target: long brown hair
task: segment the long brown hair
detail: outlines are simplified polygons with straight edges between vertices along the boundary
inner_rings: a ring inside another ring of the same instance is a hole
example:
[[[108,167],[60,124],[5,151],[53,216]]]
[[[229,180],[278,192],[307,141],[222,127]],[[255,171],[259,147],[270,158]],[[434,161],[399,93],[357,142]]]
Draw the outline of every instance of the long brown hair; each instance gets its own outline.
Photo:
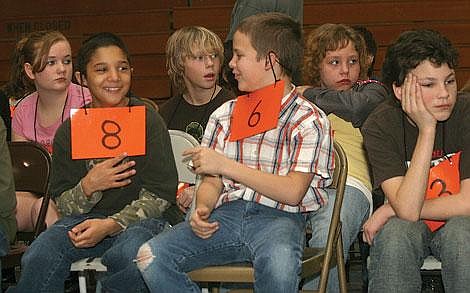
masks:
[[[33,73],[42,72],[47,64],[47,60],[50,49],[54,44],[60,41],[64,41],[68,42],[67,38],[59,31],[37,31],[31,33],[17,42],[16,46],[11,59],[11,66],[8,83],[3,88],[7,95],[12,96],[16,98],[20,98],[36,90],[34,83],[27,75],[24,69],[24,64],[27,63],[31,64]]]

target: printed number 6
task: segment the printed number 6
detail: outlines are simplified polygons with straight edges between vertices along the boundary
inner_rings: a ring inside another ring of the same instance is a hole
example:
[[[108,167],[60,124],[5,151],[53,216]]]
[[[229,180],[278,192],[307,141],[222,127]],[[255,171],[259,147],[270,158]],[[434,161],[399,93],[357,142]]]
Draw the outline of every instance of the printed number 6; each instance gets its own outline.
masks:
[[[261,113],[254,110],[256,110],[257,109],[261,102],[261,100],[260,100],[255,107],[248,120],[248,126],[251,127],[255,127],[259,122],[261,117]],[[255,121],[252,121],[252,119],[255,119]]]

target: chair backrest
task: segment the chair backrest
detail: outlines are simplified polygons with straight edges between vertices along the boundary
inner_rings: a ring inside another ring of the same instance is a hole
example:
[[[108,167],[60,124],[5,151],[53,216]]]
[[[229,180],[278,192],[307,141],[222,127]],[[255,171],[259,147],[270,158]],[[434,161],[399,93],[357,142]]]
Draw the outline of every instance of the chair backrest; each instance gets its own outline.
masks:
[[[341,196],[343,196],[346,183],[348,169],[348,165],[346,153],[338,142],[334,141],[335,161],[335,166],[333,178],[333,181],[330,187],[336,189],[337,193],[341,193]]]
[[[341,233],[341,223],[340,216],[344,195],[348,170],[348,165],[347,156],[340,144],[336,141],[334,141],[335,161],[335,168],[334,170],[333,181],[330,187],[336,189],[336,196],[327,240],[324,264],[321,269],[321,274],[319,292],[325,292],[329,274],[330,264],[333,256],[336,251],[336,262],[338,266],[338,272],[340,276],[340,284],[341,292],[345,292],[346,290],[345,270],[344,265],[343,251]]]
[[[195,138],[189,134],[183,131],[179,130],[169,130],[173,152],[177,169],[178,177],[178,181],[191,184],[196,184],[197,175],[188,169],[188,162],[182,155],[183,151],[187,149],[199,146],[199,142]]]
[[[145,104],[148,106],[149,106],[154,109],[154,110],[158,112],[159,110],[159,108],[157,104],[150,98],[144,97],[140,97],[140,100]]]
[[[44,197],[34,230],[34,235],[37,236],[44,229],[45,225],[44,221],[49,203],[48,186],[49,178],[51,170],[51,157],[47,150],[39,144],[35,142],[25,141],[19,142],[9,142],[8,145],[11,158],[12,167],[16,191],[23,191],[30,192],[40,197]]]

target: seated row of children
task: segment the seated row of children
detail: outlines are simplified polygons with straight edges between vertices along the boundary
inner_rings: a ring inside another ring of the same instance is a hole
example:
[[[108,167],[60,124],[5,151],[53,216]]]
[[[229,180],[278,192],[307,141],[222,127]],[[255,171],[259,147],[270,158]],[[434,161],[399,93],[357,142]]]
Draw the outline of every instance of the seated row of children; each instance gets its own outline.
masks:
[[[382,72],[382,82],[368,79],[367,51],[363,37],[355,30],[344,25],[325,24],[314,30],[303,45],[301,27],[289,17],[278,13],[266,13],[246,18],[239,25],[233,37],[233,56],[229,63],[240,91],[247,94],[237,99],[217,82],[223,60],[223,45],[217,35],[202,27],[181,28],[167,42],[167,70],[178,94],[161,107],[159,113],[146,107],[145,126],[145,155],[131,156],[125,153],[106,159],[72,159],[70,108],[134,107],[144,103],[130,95],[132,66],[126,46],[117,36],[109,33],[96,34],[81,44],[75,65],[77,85],[72,83],[71,48],[64,36],[57,32],[35,33],[45,39],[32,44],[29,55],[21,43],[23,80],[33,82],[37,92],[19,103],[13,117],[12,139],[53,142],[53,162],[50,188],[59,221],[48,221],[48,229],[35,240],[22,259],[22,275],[16,287],[11,287],[9,292],[62,292],[72,262],[89,256],[100,256],[108,270],[100,282],[106,292],[199,292],[199,288],[186,273],[201,267],[237,262],[252,262],[255,269],[255,292],[296,292],[299,288],[301,263],[306,224],[313,228],[309,246],[323,246],[326,241],[336,190],[329,189],[334,165],[332,135],[345,148],[349,166],[346,191],[341,215],[345,253],[363,226],[365,240],[372,245],[370,291],[375,292],[415,292],[421,285],[419,270],[425,256],[432,254],[442,261],[444,286],[451,292],[463,292],[470,284],[470,276],[467,272],[465,242],[470,239],[465,195],[469,194],[469,160],[464,153],[470,141],[468,127],[469,97],[458,93],[454,70],[457,65],[457,52],[445,37],[435,31],[421,30],[405,32],[387,51]],[[187,188],[176,197],[177,175],[167,128],[185,130],[201,142],[201,147],[186,150],[184,155],[191,159],[194,172],[203,177],[199,189]],[[241,102],[252,96],[279,105],[271,127],[250,125],[252,116],[240,114]],[[370,217],[372,189],[381,187],[389,201]],[[195,208],[188,221],[182,221],[176,209],[187,211],[195,191]],[[301,67],[306,87],[296,87],[291,80]],[[434,232],[422,220],[440,220],[448,223]],[[339,290],[335,273],[330,275],[329,292]],[[236,132],[235,125],[248,125],[250,132]],[[431,182],[432,169],[451,168],[437,174]],[[303,288],[314,287],[317,280],[308,280]],[[425,200],[425,195],[436,192],[435,198]]]

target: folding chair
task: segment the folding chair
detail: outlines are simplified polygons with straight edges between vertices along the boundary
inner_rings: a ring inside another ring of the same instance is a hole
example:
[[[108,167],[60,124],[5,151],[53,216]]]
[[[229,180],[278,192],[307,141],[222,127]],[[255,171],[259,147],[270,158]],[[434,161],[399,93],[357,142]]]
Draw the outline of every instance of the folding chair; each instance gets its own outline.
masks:
[[[140,97],[139,99],[146,105],[152,108],[156,111],[158,112],[159,108],[157,104],[150,98],[146,97]]]
[[[2,268],[13,268],[21,266],[21,257],[27,248],[27,244],[21,241],[29,242],[36,238],[45,228],[45,220],[50,198],[48,191],[48,184],[51,168],[51,157],[47,150],[37,143],[28,141],[20,142],[9,142],[8,146],[10,154],[15,185],[15,191],[21,191],[30,192],[39,197],[43,197],[43,200],[38,217],[35,224],[33,232],[17,232],[17,242],[10,247],[10,252],[1,258]]]
[[[326,247],[318,248],[305,247],[302,262],[302,267],[301,278],[303,279],[321,273],[319,292],[326,292],[328,277],[330,268],[336,264],[338,267],[338,273],[340,284],[340,290],[342,293],[347,292],[346,283],[346,275],[342,243],[340,213],[343,199],[348,167],[346,154],[338,142],[334,142],[335,158],[335,169],[333,181],[331,187],[336,189],[336,197]],[[251,263],[241,263],[227,265],[207,267],[195,270],[189,273],[190,278],[194,281],[202,283],[254,283],[254,270]],[[213,293],[217,291],[217,288],[212,288]],[[243,292],[247,290],[235,290],[238,292]]]
[[[197,185],[199,181],[199,176],[189,170],[187,161],[182,155],[183,151],[187,149],[199,146],[199,142],[195,138],[189,134],[183,131],[179,130],[169,130],[173,152],[177,169],[178,177],[178,181],[186,183],[193,185]],[[195,194],[193,197],[193,203],[188,213],[189,216],[194,208],[195,198]]]

